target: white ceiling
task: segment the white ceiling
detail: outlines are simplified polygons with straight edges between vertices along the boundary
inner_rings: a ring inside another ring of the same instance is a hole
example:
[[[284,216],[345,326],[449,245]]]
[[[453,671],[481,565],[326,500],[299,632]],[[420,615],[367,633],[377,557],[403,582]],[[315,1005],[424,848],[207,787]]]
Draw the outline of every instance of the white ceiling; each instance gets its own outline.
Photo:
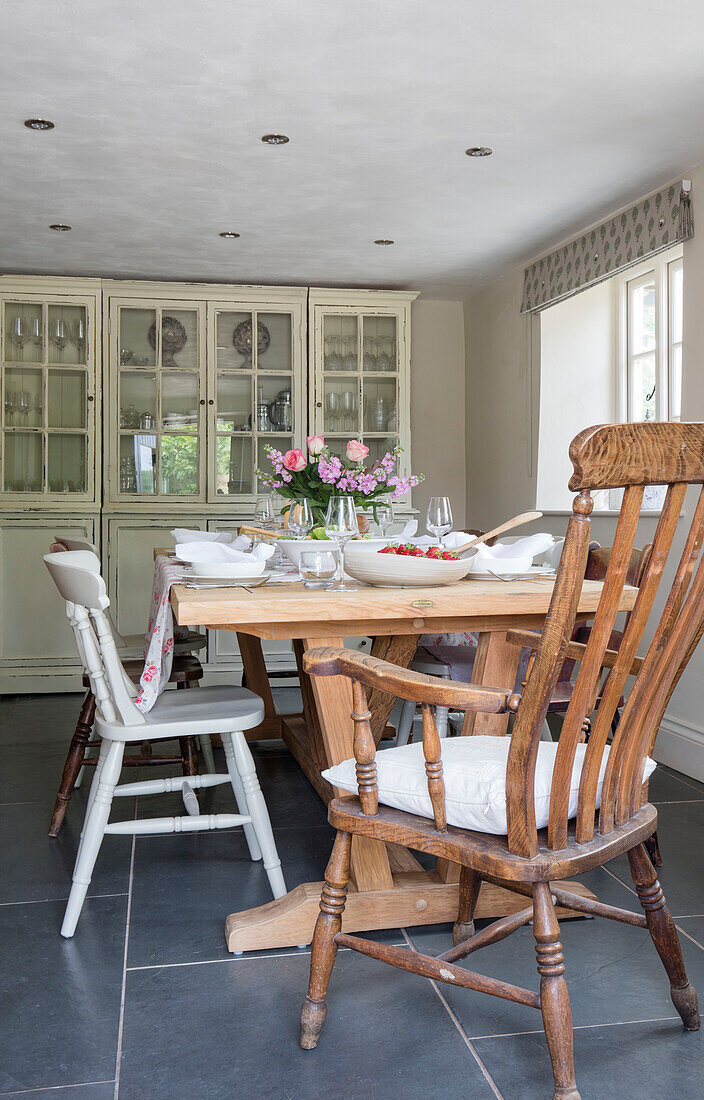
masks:
[[[0,25],[0,271],[315,285],[411,287],[435,297],[465,297],[512,266],[704,159],[704,6],[700,0],[582,0],[215,0],[1,0]],[[34,115],[57,122],[51,133],[32,133],[21,124]],[[272,148],[259,141],[267,131],[289,134],[290,144]],[[491,158],[469,159],[464,148],[485,143],[495,150]],[[58,235],[47,228],[51,222],[68,222],[74,231]],[[219,230],[240,231],[240,240],[221,240]],[[377,237],[394,238],[395,247],[374,246]]]

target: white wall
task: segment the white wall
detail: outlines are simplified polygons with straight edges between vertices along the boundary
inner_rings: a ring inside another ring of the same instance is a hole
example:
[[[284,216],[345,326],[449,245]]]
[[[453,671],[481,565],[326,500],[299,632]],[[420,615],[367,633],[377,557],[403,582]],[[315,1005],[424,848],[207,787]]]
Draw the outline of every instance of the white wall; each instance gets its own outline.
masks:
[[[424,526],[428,498],[433,495],[447,495],[451,498],[455,527],[465,527],[466,484],[465,441],[465,359],[463,303],[456,301],[424,301],[420,299],[413,302],[411,320],[411,408],[412,464],[413,472],[425,474],[425,479],[413,493],[413,506],[418,509],[420,526]]]
[[[611,422],[617,419],[616,400],[616,359],[615,318],[616,280],[610,279],[540,313],[540,390],[536,501],[536,508],[546,510],[571,510],[572,496],[566,485],[572,472],[568,452],[570,441],[585,425]]]
[[[465,302],[465,341],[467,352],[467,524],[487,528],[510,515],[535,506],[537,485],[537,430],[540,404],[539,381],[539,345],[533,328],[540,322],[520,313],[524,269],[523,265]],[[704,643],[700,644],[674,694],[661,728],[655,751],[656,758],[704,782]],[[684,244],[683,420],[704,421],[704,224],[700,210],[700,233]],[[605,516],[592,520],[593,537],[606,546],[612,544],[616,520]],[[671,557],[679,556],[692,515],[694,492],[689,492]],[[683,175],[692,179],[695,220],[698,201],[704,209],[704,162]],[[568,516],[546,516],[533,527],[563,534]],[[640,521],[635,544],[641,546],[653,538],[656,520],[644,516]]]

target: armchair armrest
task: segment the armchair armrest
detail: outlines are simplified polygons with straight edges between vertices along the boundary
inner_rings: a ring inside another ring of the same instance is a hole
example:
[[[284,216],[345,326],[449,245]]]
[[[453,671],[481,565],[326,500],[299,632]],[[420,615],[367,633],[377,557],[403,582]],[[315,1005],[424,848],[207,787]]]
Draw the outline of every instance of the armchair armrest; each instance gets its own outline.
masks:
[[[461,710],[500,713],[516,709],[520,697],[514,695],[513,690],[481,685],[474,685],[446,680],[407,669],[365,654],[339,647],[320,647],[304,654],[303,663],[304,670],[314,676],[343,675],[370,687],[404,699],[437,706],[445,706]]]
[[[509,643],[535,651],[540,645],[542,635],[538,632],[525,630],[509,630],[506,635]],[[566,645],[565,658],[579,661],[583,659],[587,646],[583,643],[571,641]],[[606,649],[602,659],[602,666],[612,668],[615,664],[618,657],[618,650]],[[630,668],[630,675],[636,675],[642,666],[644,658],[635,657]]]

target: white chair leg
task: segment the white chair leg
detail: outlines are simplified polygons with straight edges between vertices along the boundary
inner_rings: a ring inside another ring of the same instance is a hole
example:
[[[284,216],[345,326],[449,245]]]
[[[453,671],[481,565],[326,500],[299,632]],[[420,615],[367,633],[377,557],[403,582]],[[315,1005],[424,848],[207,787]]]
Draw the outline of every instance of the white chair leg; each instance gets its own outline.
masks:
[[[202,754],[206,770],[208,774],[215,774],[215,765],[213,751],[210,737],[206,735],[202,735],[198,737],[199,750]]]
[[[397,730],[396,747],[405,746],[408,742],[415,715],[417,704],[411,700],[404,700],[402,707]]]
[[[262,852],[264,865],[274,898],[281,897],[287,892],[265,800],[261,790],[252,756],[242,730],[229,734],[222,734],[223,743],[229,740],[234,751],[236,768],[241,778],[247,805],[247,812],[251,818],[258,842]]]
[[[237,767],[233,745],[229,735],[222,734],[222,741],[230,780],[238,810],[242,814],[249,813],[247,801],[241,777]],[[250,822],[243,826],[245,836],[249,850],[251,859],[256,861],[262,858],[262,854],[254,827]]]
[[[437,706],[435,709],[435,718],[439,738],[446,738],[448,731],[449,708],[444,706]]]
[[[95,792],[91,791],[91,800],[84,825],[84,829],[73,875],[73,881],[61,931],[62,936],[69,938],[73,936],[81,912],[110,813],[114,790],[120,774],[124,749],[124,742],[111,742],[105,753],[101,745],[101,768],[94,781]]]

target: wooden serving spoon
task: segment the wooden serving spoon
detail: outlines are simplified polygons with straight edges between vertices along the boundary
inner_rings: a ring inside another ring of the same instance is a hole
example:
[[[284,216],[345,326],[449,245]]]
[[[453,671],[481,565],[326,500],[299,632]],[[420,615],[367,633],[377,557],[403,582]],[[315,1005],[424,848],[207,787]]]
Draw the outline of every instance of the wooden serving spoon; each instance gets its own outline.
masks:
[[[452,553],[460,554],[477,545],[506,532],[507,531],[542,517],[543,513],[540,511],[532,511],[517,515],[499,526],[483,534],[472,539],[466,543],[458,547],[452,549]]]

